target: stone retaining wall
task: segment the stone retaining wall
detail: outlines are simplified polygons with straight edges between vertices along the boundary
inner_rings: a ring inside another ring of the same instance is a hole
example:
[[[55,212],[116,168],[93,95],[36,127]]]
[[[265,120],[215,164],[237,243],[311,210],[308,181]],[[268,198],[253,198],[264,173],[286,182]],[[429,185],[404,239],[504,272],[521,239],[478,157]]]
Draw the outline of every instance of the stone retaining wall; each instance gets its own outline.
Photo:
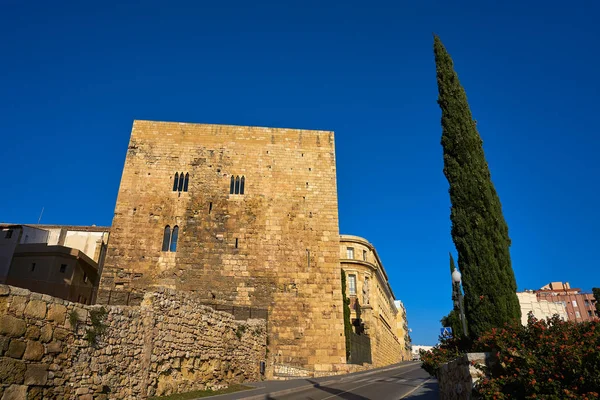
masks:
[[[260,379],[260,362],[266,359],[266,322],[262,320],[235,321],[232,315],[199,304],[192,294],[165,289],[145,294],[141,306],[103,306],[107,313],[103,322],[93,327],[90,314],[103,308],[74,303],[10,286],[0,285],[0,399],[142,399],[150,396],[210,388],[219,388],[234,383]],[[98,338],[96,345],[91,344],[89,331],[100,331],[105,330]],[[80,322],[73,326],[70,321],[75,314]]]
[[[437,377],[439,385],[440,400],[467,400],[472,398],[473,386],[480,378],[482,371],[476,368],[475,365],[485,365],[490,367],[493,362],[490,353],[467,353],[452,361],[444,364],[440,367],[437,373]]]

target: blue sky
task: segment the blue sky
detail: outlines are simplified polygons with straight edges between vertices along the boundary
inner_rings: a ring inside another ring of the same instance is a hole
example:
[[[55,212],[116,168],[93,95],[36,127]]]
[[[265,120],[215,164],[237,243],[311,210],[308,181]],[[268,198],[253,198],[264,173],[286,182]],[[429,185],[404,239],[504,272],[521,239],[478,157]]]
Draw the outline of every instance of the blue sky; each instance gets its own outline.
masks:
[[[44,206],[43,223],[110,225],[133,118],[142,119],[335,130],[341,232],[365,237],[377,247],[397,297],[405,302],[415,344],[435,344],[439,330],[439,319],[451,309],[448,252],[455,250],[450,235],[448,186],[442,172],[441,128],[432,47],[432,32],[438,33],[451,54],[470,101],[513,240],[511,252],[519,289],[538,288],[550,281],[568,281],[587,290],[600,284],[600,233],[598,96],[600,85],[597,74],[600,7],[597,2],[471,1],[357,2],[350,1],[252,2],[137,1],[101,2],[4,0],[0,6],[0,104],[1,126],[0,157],[5,161],[0,186],[0,221],[35,223]]]

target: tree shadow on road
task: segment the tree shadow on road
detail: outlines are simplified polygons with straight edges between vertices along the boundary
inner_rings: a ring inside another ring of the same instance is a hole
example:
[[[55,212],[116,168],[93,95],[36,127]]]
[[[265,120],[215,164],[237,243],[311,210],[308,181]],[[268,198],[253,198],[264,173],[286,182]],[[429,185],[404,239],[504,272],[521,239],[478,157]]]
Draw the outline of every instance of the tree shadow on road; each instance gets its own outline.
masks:
[[[438,384],[437,380],[430,380],[419,388],[415,394],[410,395],[406,397],[402,397],[401,399],[416,400],[438,400],[440,397],[439,391]]]
[[[323,386],[319,383],[315,381],[309,379],[308,381],[314,384],[315,389],[318,389],[337,396],[339,398],[347,400],[371,400],[369,398],[355,394],[344,391],[344,390],[332,388],[325,386]]]

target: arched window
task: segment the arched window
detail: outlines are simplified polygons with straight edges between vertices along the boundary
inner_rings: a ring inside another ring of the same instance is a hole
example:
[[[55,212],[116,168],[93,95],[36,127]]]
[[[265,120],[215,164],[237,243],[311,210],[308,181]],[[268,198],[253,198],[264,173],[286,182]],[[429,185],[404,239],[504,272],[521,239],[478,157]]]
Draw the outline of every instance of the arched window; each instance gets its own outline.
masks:
[[[185,176],[183,188],[183,191],[186,192],[188,191],[189,175],[189,173],[186,173]]]
[[[234,192],[235,194],[239,194],[240,192],[240,180],[239,176],[236,176],[235,183],[235,190]]]
[[[240,186],[240,194],[244,194],[245,178],[246,177],[242,176]]]
[[[178,173],[176,172],[174,176],[173,191],[177,191],[178,185]]]
[[[174,226],[173,231],[171,237],[170,250],[168,251],[175,252],[176,252],[177,247],[178,235],[178,226]]]
[[[179,183],[178,187],[178,191],[181,192],[183,189],[184,180],[184,176],[183,171],[180,175]]]
[[[163,240],[162,247],[162,251],[167,252],[165,251],[169,251],[169,247],[171,235],[170,225],[167,225],[164,230]]]
[[[234,191],[235,179],[233,175],[231,177],[230,190],[230,194],[234,194]]]

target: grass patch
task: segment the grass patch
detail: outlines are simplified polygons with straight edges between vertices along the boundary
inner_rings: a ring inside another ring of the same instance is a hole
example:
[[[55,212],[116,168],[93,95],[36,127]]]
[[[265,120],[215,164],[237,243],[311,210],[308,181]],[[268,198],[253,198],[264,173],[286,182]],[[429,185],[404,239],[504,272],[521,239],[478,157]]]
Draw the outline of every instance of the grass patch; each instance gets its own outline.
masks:
[[[245,390],[254,389],[251,387],[237,384],[233,384],[226,388],[213,391],[214,390],[203,390],[184,393],[174,394],[167,396],[152,397],[148,400],[187,400],[224,394],[232,393]]]

